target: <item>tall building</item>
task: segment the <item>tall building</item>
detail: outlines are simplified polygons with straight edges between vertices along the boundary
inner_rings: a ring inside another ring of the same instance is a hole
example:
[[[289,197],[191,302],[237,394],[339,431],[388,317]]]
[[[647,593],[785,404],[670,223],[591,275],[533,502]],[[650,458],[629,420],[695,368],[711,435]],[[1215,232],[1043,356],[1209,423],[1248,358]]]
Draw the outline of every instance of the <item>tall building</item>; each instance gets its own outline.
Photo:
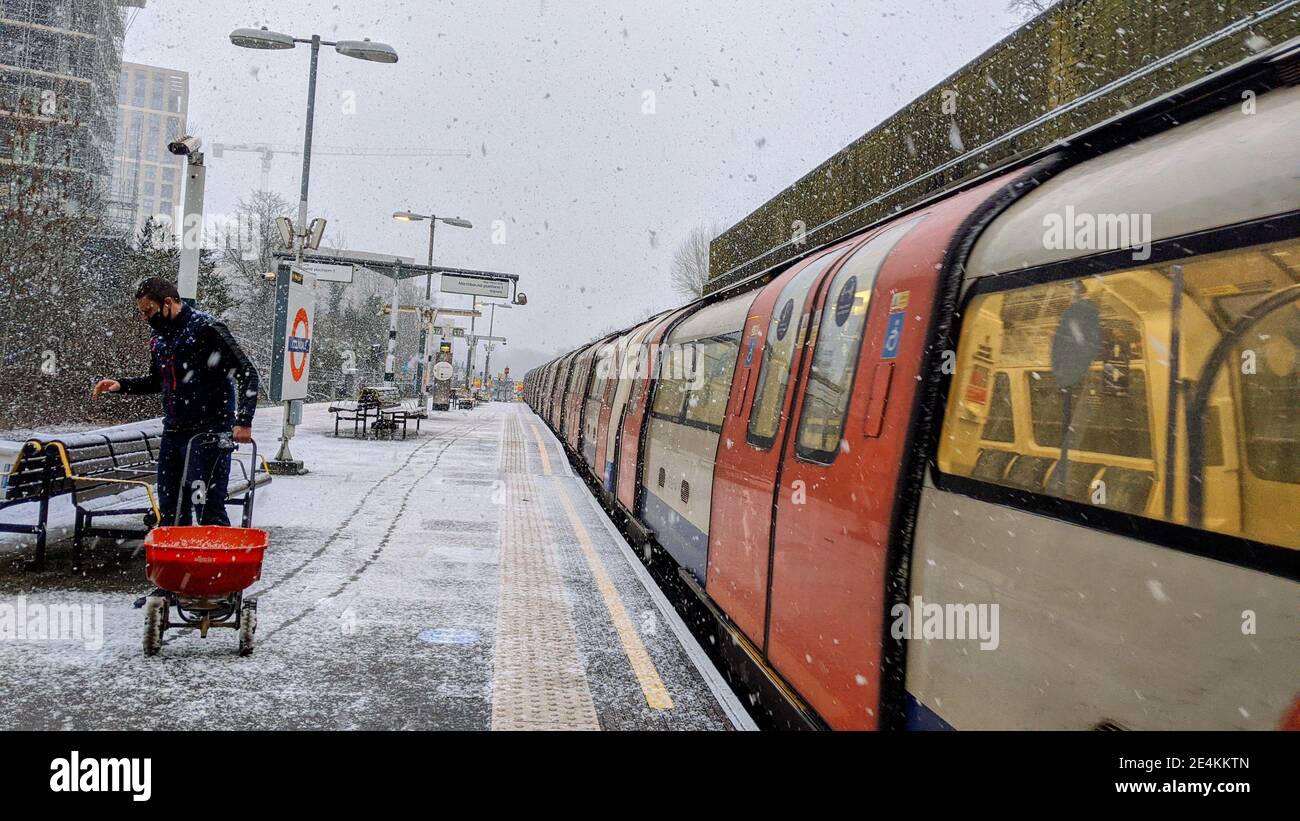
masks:
[[[86,197],[99,198],[108,184],[114,137],[116,85],[125,30],[124,7],[142,8],[144,0],[0,0],[0,165],[10,166],[1,196],[16,196],[15,191],[38,180],[37,186],[70,207]]]
[[[176,206],[181,202],[185,160],[167,151],[167,144],[185,134],[188,108],[189,79],[187,72],[133,63],[122,63],[117,86],[116,142],[113,154],[112,179],[109,191],[109,222],[114,232],[136,234],[149,217],[159,214],[174,216]]]

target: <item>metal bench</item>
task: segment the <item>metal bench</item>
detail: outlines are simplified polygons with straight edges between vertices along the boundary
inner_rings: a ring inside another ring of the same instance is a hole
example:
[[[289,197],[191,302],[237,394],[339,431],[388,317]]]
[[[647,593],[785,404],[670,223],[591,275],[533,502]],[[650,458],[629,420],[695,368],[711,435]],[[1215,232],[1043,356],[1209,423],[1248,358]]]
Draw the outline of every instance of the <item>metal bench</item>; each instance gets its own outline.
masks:
[[[36,535],[36,553],[32,564],[38,569],[45,565],[50,501],[68,494],[75,508],[73,568],[80,566],[85,538],[94,536],[137,541],[147,530],[98,525],[95,520],[115,516],[152,514],[149,522],[157,523],[160,517],[155,489],[158,454],[162,433],[161,419],[148,423],[56,437],[36,437],[20,443],[0,443],[0,509],[34,502],[38,506],[35,524],[0,523],[0,531]],[[264,464],[250,476],[246,464],[234,458],[226,505],[246,506],[249,487],[271,481]],[[144,497],[129,494],[143,489]]]
[[[356,400],[342,400],[332,403],[327,410],[335,416],[335,437],[339,436],[341,421],[353,421],[353,437],[358,438],[393,436],[400,428],[402,439],[406,438],[409,422],[414,419],[418,435],[421,420],[428,418],[427,413],[415,399],[399,400],[397,388],[390,386],[362,387]]]
[[[421,420],[428,418],[428,415],[424,408],[420,407],[417,400],[403,400],[396,405],[381,407],[379,411],[380,417],[389,423],[385,426],[390,436],[396,432],[398,424],[400,426],[403,440],[407,435],[407,426],[410,421],[414,420],[417,434],[419,433]]]
[[[364,435],[372,410],[378,409],[354,400],[340,400],[331,404],[327,409],[329,413],[334,414],[334,436],[339,437],[339,426],[341,421],[353,421],[353,436],[359,438]]]

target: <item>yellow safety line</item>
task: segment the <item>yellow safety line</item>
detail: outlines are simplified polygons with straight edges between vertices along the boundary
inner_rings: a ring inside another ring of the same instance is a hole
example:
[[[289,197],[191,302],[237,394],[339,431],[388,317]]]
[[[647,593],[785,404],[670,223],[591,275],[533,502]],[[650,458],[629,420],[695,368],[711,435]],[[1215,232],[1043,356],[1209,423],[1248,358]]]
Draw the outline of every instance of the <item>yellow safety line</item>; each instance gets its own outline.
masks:
[[[64,445],[60,442],[52,442],[46,447],[53,447],[58,450],[65,472],[65,478],[72,480],[137,485],[144,487],[157,521],[161,524],[161,514],[150,483],[141,481],[79,476],[73,473]]]
[[[579,518],[563,485],[557,485],[556,490],[577,536],[588,564],[632,668],[639,681],[648,705],[653,709],[664,710],[672,709],[673,703],[663,682],[653,662],[633,625],[584,525]]]
[[[529,427],[536,441],[543,466],[544,475],[550,476],[553,475],[549,457],[547,453],[543,440],[537,427],[530,424]]]

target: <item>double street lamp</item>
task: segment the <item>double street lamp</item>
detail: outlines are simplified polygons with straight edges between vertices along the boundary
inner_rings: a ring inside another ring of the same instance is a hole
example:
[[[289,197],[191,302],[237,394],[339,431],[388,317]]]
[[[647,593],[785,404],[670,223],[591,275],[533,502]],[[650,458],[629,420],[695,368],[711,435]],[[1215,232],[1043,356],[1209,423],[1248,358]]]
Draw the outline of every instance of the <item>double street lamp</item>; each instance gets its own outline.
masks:
[[[368,40],[323,41],[319,35],[313,35],[309,38],[298,38],[262,27],[261,29],[243,28],[233,31],[230,35],[231,42],[238,47],[263,50],[294,49],[298,43],[310,44],[311,52],[307,109],[298,226],[300,232],[306,229],[307,207],[319,53],[321,45],[332,46],[338,54],[360,60],[390,64],[398,62],[398,55],[390,45]]]
[[[398,55],[390,45],[365,40],[324,41],[318,34],[307,38],[299,38],[262,28],[238,28],[229,35],[232,44],[239,47],[262,50],[294,49],[298,43],[310,44],[311,52],[300,199],[296,234],[297,262],[302,264],[304,248],[308,241],[307,213],[312,141],[319,54],[322,45],[333,46],[337,54],[366,61],[389,64],[398,62]],[[305,470],[300,460],[293,460],[288,443],[294,434],[293,401],[284,402],[284,416],[279,451],[271,464],[272,472],[302,474]]]
[[[419,214],[409,211],[400,211],[393,214],[393,218],[398,221],[409,222],[429,221],[428,267],[433,267],[433,253],[435,229],[438,221],[453,227],[468,229],[473,227],[471,222],[458,217],[441,217],[431,214]],[[417,364],[416,383],[422,396],[424,392],[424,369],[428,354],[426,348],[428,331],[422,325],[419,344],[420,358]],[[431,300],[431,274],[426,274],[426,286],[425,301],[427,305]]]

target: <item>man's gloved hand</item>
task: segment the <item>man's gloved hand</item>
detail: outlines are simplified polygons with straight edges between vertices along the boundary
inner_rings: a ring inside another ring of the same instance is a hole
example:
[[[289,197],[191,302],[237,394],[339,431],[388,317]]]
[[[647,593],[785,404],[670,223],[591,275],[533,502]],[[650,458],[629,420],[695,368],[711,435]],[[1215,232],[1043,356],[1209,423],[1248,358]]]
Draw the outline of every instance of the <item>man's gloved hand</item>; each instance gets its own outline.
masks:
[[[247,426],[237,426],[234,427],[232,432],[234,441],[238,443],[251,443],[253,440],[251,427]]]

